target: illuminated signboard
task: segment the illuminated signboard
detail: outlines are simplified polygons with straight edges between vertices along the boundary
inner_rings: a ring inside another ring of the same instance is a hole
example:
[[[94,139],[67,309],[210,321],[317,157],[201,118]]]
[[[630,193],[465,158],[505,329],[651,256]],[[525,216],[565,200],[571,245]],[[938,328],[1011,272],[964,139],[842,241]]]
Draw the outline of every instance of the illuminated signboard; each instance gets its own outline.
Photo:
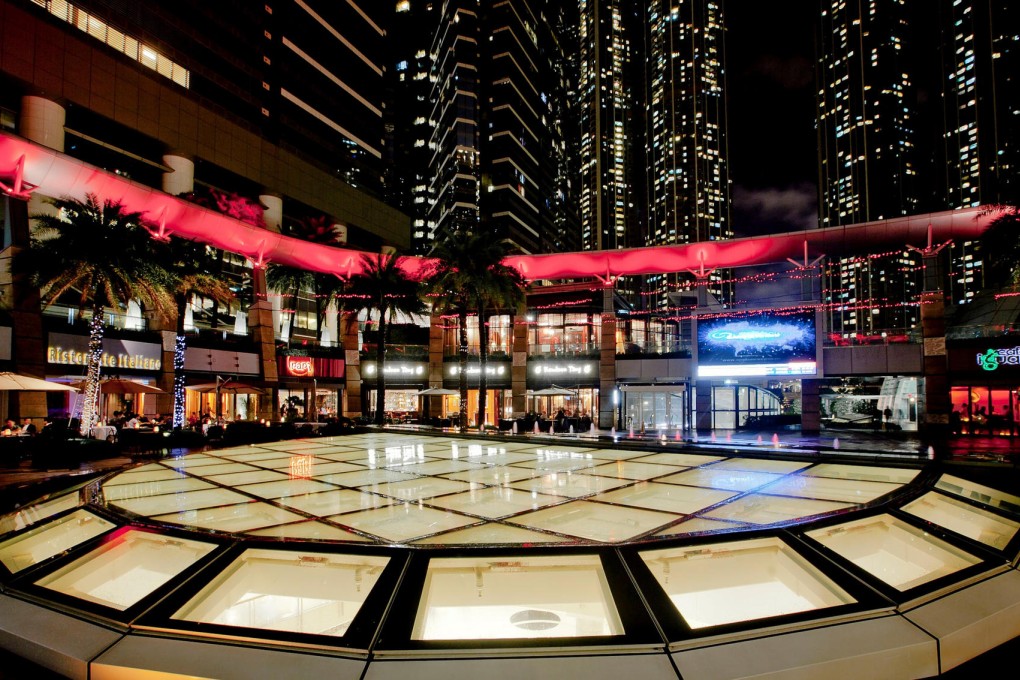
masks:
[[[724,316],[705,316],[697,318],[697,377],[758,376],[795,376],[810,377],[818,375],[817,354],[816,312],[812,310],[762,310],[753,312],[729,314]]]
[[[1020,365],[1020,346],[1006,349],[989,349],[984,352],[979,352],[976,357],[978,365],[985,371],[992,371],[996,370],[1001,366],[1015,366]]]
[[[599,378],[599,362],[595,360],[529,360],[527,368],[528,383],[529,387],[555,385],[564,386],[597,385]]]
[[[291,356],[286,356],[284,363],[285,371],[287,375],[298,377],[314,377],[315,374],[313,361],[311,357]]]
[[[100,360],[102,368],[159,371],[162,366],[162,347],[158,344],[110,338],[103,338],[103,350]],[[85,366],[87,362],[88,344],[88,337],[59,333],[49,333],[47,350],[47,363],[58,365]]]
[[[387,378],[396,377],[423,379],[427,377],[427,365],[423,362],[402,362],[388,361],[384,363],[384,374]],[[363,362],[360,366],[365,377],[374,379],[377,374],[376,362]]]
[[[486,376],[502,376],[508,372],[507,367],[504,362],[496,365],[490,364],[486,364]],[[477,376],[481,374],[481,368],[480,364],[468,364],[466,372],[469,376]],[[460,366],[456,364],[450,364],[448,367],[448,374],[451,376],[456,376],[460,374]]]

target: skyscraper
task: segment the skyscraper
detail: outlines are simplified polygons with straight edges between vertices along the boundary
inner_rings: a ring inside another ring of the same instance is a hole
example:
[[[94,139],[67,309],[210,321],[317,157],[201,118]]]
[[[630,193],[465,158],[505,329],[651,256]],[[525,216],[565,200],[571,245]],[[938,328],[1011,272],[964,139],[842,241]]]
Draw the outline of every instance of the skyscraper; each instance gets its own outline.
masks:
[[[644,245],[642,235],[638,233],[634,205],[636,200],[643,201],[644,195],[635,195],[637,176],[643,168],[634,161],[635,148],[642,145],[641,119],[634,120],[635,109],[640,107],[643,81],[638,71],[642,54],[632,51],[632,40],[643,46],[643,37],[631,23],[636,5],[633,0],[581,0],[578,31],[579,71],[580,171],[579,205],[582,245],[587,251]]]
[[[430,155],[426,176],[428,208],[423,229],[416,229],[415,248],[427,252],[430,243],[458,229],[483,230],[497,238],[506,239],[525,253],[577,248],[576,220],[571,217],[574,200],[570,194],[566,126],[571,125],[566,94],[571,85],[565,63],[566,53],[561,38],[569,21],[559,3],[521,0],[481,4],[472,0],[450,0],[437,6],[428,49],[431,60],[429,110],[424,112],[431,130],[427,145]]]
[[[678,244],[731,238],[733,233],[730,221],[730,185],[727,156],[726,125],[724,20],[722,3],[711,0],[648,0],[646,17],[648,30],[647,154],[649,207],[647,245]],[[722,272],[712,274],[710,289],[717,294],[722,293]],[[664,283],[662,276],[648,280],[653,288]]]
[[[910,22],[906,0],[824,0],[820,14],[817,69],[820,223],[825,227],[884,219],[916,213],[919,205],[914,156],[915,136],[915,94],[907,54],[912,47],[909,41]],[[842,259],[829,264],[826,291],[832,333],[871,334],[887,330],[907,330],[918,321],[917,307],[909,303],[919,291],[919,260],[904,249],[879,258]]]
[[[1020,200],[1017,194],[1020,135],[1020,85],[1017,81],[1020,56],[1020,12],[1016,3],[1005,0],[943,0],[940,4],[940,19],[942,58],[942,78],[945,124],[943,133],[946,158],[944,186],[945,207],[951,209]],[[968,302],[982,286],[981,253],[974,242],[964,242],[952,246],[951,283],[952,301],[957,304]]]

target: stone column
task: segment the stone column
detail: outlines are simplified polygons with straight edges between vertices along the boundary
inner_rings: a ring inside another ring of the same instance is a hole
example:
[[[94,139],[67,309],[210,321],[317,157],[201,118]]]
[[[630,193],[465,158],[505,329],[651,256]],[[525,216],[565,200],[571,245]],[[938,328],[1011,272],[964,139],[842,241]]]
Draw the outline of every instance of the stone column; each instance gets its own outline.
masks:
[[[444,361],[443,326],[444,322],[437,309],[430,316],[428,374],[428,384],[430,388],[442,388],[443,382],[445,365]],[[441,400],[431,397],[424,397],[425,401],[424,406],[426,416],[436,418],[441,416]]]
[[[615,425],[614,418],[614,407],[612,395],[616,387],[616,334],[617,322],[614,301],[614,287],[612,283],[603,288],[602,295],[602,311],[600,315],[601,338],[600,343],[599,387],[599,407],[597,417],[597,421],[599,429],[610,429]]]
[[[812,433],[816,434],[820,431],[821,421],[819,388],[820,382],[818,379],[803,379],[801,382],[801,402],[802,406],[801,421],[801,431],[805,433]]]
[[[174,196],[194,191],[194,162],[190,159],[176,154],[167,154],[162,157],[163,163],[171,168],[170,172],[164,173],[162,177],[162,191]]]
[[[518,307],[513,317],[512,346],[511,384],[511,396],[512,418],[523,417],[527,412],[527,367],[529,328],[525,303]]]
[[[695,412],[695,428],[699,431],[707,431],[713,429],[711,406],[712,408],[713,381],[709,380],[697,380],[696,385]]]
[[[276,361],[276,349],[271,307],[266,297],[266,288],[265,268],[255,266],[252,271],[252,281],[254,300],[248,311],[248,329],[256,344],[260,358],[262,378],[267,388],[271,389],[271,397],[260,399],[259,417],[274,420],[278,419],[278,369]]]
[[[343,415],[350,418],[356,418],[362,416],[362,385],[360,365],[360,349],[358,341],[358,321],[356,315],[345,313],[339,316],[339,328],[340,338],[345,354],[345,391],[343,409]]]
[[[51,100],[35,96],[23,96],[21,102],[21,112],[19,124],[20,134],[29,140],[60,152],[64,151],[66,113],[64,107]]]

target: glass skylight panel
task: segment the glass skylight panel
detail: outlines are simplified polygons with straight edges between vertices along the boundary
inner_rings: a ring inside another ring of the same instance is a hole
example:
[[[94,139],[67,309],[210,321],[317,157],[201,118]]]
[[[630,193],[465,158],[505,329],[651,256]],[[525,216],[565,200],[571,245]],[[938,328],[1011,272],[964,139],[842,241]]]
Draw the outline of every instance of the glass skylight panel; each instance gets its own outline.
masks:
[[[248,549],[176,613],[172,618],[188,621],[309,634],[343,636],[389,561],[386,557],[256,549]]]
[[[806,535],[848,560],[876,578],[900,591],[906,591],[979,563],[979,558],[955,547],[921,529],[889,515],[884,514],[807,532]]]
[[[56,514],[80,505],[79,494],[75,491],[53,499],[38,503],[22,508],[17,511],[0,517],[0,535],[24,528]]]
[[[772,537],[717,544],[641,552],[641,558],[690,628],[697,629],[817,610],[856,602],[853,597],[779,538]]]
[[[63,552],[116,527],[116,525],[87,511],[80,509],[43,526],[34,529],[0,543],[0,561],[10,572],[15,573]]]
[[[1014,514],[1020,514],[1020,497],[1010,494],[948,474],[943,474],[936,484],[936,488],[960,497],[976,501],[992,507],[998,508]]]
[[[902,509],[906,512],[965,536],[1000,550],[1004,550],[1020,528],[1020,522],[998,516],[986,510],[972,506],[960,500],[935,492],[930,492],[906,505]]]
[[[554,556],[483,558],[444,558],[430,560],[420,603],[411,636],[413,640],[523,639],[607,636],[623,634],[624,630],[599,557],[595,555]]]
[[[51,574],[36,581],[37,585],[71,596],[119,610],[125,610],[140,601],[213,550],[214,544],[129,529],[92,551]]]

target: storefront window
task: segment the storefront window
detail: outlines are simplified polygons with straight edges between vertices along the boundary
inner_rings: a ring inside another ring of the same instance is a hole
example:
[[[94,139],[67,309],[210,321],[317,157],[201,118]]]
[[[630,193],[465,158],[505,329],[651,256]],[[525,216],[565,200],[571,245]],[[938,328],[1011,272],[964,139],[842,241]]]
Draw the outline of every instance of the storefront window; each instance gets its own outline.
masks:
[[[1020,420],[1020,401],[1016,390],[1004,389],[990,389],[984,386],[956,386],[951,388],[951,398],[952,404],[951,427],[955,433],[996,436],[1014,436],[1017,432],[1017,424]]]
[[[536,322],[529,331],[529,347],[532,355],[570,356],[587,355],[600,351],[601,321],[596,315],[585,313],[555,314],[544,313],[538,315]]]

